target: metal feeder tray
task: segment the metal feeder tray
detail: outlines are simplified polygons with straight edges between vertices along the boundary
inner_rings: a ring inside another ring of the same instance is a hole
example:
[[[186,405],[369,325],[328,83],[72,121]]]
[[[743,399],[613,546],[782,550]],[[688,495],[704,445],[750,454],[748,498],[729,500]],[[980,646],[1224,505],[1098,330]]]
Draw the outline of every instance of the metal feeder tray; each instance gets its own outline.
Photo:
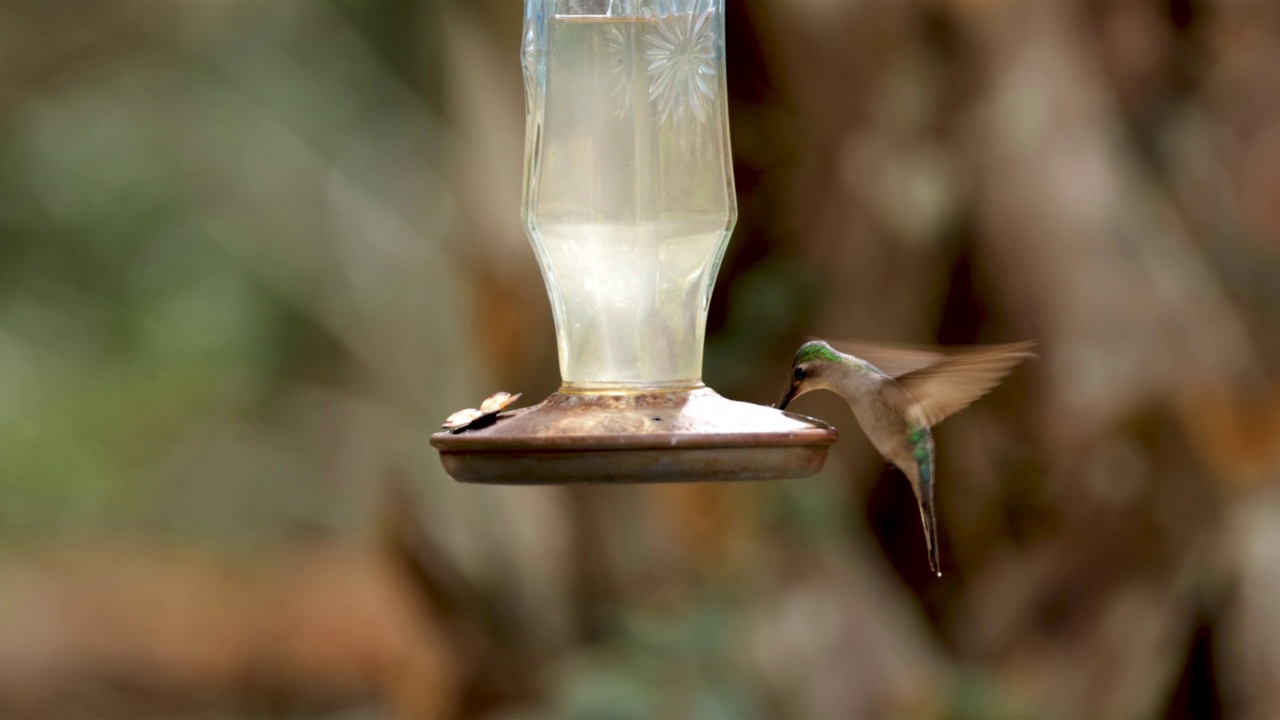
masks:
[[[822,421],[764,406],[725,399],[706,386],[680,391],[603,394],[554,393],[538,405],[501,413],[491,425],[458,433],[441,432],[430,437],[447,472],[460,482],[516,485],[678,482],[804,478],[819,472],[838,433]]]

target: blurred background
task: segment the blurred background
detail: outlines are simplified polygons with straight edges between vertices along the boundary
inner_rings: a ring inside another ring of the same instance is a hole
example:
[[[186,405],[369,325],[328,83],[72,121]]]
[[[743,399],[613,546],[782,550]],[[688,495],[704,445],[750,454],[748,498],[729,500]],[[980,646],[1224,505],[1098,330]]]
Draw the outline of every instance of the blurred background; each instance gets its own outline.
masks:
[[[793,409],[835,423],[842,433],[821,475],[801,481],[665,487],[495,488],[454,484],[427,443],[445,416],[501,388],[537,401],[558,386],[552,317],[534,258],[519,225],[523,116],[518,0],[88,2],[0,2],[0,715],[7,717],[1101,717],[1280,717],[1280,3],[727,0],[728,75],[740,218],[711,303],[704,378],[724,396],[768,404],[776,400],[803,336],[950,344],[1038,339],[1041,353],[984,400],[936,430],[944,577],[931,578],[908,484],[875,455],[838,397],[807,395]]]

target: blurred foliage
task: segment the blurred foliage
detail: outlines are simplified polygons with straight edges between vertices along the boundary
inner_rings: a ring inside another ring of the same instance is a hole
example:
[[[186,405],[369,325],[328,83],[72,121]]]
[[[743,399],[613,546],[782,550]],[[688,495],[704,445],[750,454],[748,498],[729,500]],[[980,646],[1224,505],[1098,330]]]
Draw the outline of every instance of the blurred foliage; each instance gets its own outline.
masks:
[[[1163,2],[727,2],[730,110],[740,217],[711,302],[704,377],[725,396],[775,402],[793,349],[808,335],[949,344],[1037,338],[1043,352],[988,398],[937,429],[944,578],[929,577],[910,489],[872,451],[838,398],[806,395],[795,409],[833,421],[842,438],[818,477],[778,484],[603,488],[461,487],[444,474],[426,439],[444,417],[500,388],[538,399],[557,386],[554,334],[543,284],[518,222],[523,105],[518,1],[0,2],[0,715],[30,717],[1101,717],[1280,715],[1280,573],[1280,384],[1280,3]]]

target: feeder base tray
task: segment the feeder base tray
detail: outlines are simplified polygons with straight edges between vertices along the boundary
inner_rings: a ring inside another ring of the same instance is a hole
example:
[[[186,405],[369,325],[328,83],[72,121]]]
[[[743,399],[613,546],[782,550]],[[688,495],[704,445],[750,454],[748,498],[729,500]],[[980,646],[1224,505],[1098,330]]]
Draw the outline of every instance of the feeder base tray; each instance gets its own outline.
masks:
[[[499,484],[556,484],[678,482],[803,478],[818,473],[837,434],[831,426],[811,418],[758,405],[725,399],[705,386],[685,391],[621,394],[555,393],[536,406],[501,413],[491,425],[458,433],[436,433],[431,439],[447,472],[460,482]]]

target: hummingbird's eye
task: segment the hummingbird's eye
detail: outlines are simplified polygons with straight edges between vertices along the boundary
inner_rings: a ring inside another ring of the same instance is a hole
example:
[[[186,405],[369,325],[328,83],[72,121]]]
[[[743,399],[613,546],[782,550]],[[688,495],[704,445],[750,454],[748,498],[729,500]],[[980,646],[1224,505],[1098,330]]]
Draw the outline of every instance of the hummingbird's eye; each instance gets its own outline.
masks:
[[[804,380],[808,374],[803,367],[795,367],[793,375],[796,381],[800,381]]]

